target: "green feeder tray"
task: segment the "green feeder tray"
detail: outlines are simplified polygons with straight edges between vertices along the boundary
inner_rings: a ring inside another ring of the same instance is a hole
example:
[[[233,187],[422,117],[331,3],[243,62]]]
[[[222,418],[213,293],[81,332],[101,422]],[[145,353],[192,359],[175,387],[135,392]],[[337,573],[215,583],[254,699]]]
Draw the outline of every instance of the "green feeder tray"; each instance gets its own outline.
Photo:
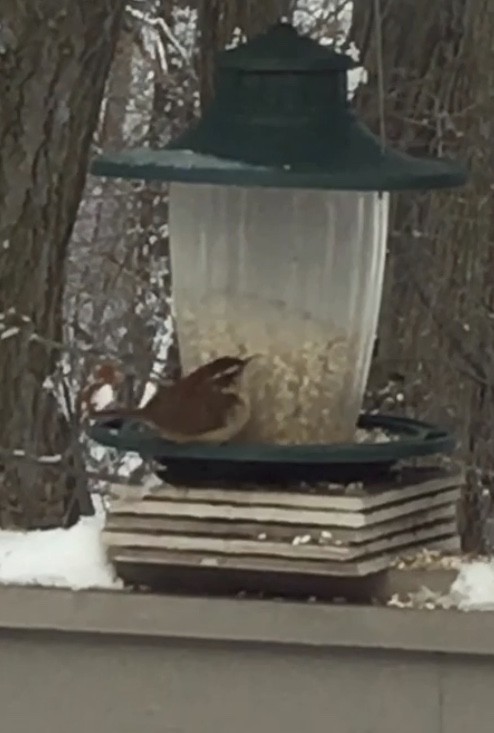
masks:
[[[204,487],[227,484],[240,487],[250,483],[293,486],[300,490],[300,485],[321,482],[346,483],[358,481],[369,482],[384,476],[400,461],[442,453],[452,453],[457,442],[451,433],[427,423],[403,417],[375,414],[361,414],[357,426],[367,430],[380,429],[389,435],[389,442],[373,443],[320,444],[304,445],[277,445],[246,443],[211,446],[197,443],[184,445],[165,441],[148,429],[136,422],[118,420],[95,423],[88,431],[89,436],[98,443],[118,450],[137,453],[145,460],[153,459],[161,468],[156,472],[159,477],[171,484]]]

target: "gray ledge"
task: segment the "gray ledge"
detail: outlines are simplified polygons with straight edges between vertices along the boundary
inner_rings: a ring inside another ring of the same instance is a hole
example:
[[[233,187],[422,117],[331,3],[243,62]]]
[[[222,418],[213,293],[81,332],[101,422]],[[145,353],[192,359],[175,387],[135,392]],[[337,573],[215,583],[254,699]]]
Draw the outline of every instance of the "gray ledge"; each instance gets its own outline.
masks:
[[[0,633],[9,630],[62,632],[76,634],[97,634],[235,643],[304,646],[323,648],[364,648],[453,654],[494,655],[494,613],[463,612],[448,610],[427,611],[366,606],[352,606],[213,598],[197,598],[101,591],[82,591],[4,586],[0,588]]]

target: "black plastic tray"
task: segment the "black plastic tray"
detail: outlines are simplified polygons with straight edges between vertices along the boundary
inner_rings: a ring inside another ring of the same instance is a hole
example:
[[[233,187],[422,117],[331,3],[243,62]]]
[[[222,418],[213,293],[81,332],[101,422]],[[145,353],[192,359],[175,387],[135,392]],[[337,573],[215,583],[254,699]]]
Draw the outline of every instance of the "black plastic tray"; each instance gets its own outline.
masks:
[[[456,443],[454,436],[447,431],[427,423],[403,417],[375,414],[361,414],[357,426],[366,429],[382,429],[395,438],[387,443],[362,443],[295,445],[231,444],[212,446],[201,444],[181,445],[165,441],[146,428],[134,422],[112,421],[97,423],[88,430],[89,436],[100,444],[124,451],[136,452],[146,459],[153,459],[164,468],[156,472],[159,477],[171,483],[191,486],[252,483],[293,485],[302,483],[368,481],[384,476],[398,461],[454,451]]]

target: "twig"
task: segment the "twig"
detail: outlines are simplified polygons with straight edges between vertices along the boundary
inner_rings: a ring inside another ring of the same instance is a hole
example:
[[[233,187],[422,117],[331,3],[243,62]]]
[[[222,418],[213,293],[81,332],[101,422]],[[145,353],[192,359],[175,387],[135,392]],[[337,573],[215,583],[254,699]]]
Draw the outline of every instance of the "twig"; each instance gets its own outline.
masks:
[[[168,67],[165,50],[167,41],[172,45],[182,59],[185,63],[190,63],[190,57],[186,50],[178,40],[165,20],[161,17],[152,17],[149,13],[145,13],[132,7],[127,7],[127,12],[133,17],[150,26],[156,31],[160,44],[163,44],[161,49],[157,43],[157,53],[162,72],[167,73]],[[144,47],[141,43],[139,47],[142,54],[144,51]],[[191,74],[195,76],[194,68],[190,67]]]
[[[7,449],[0,446],[0,457],[11,460],[26,461],[47,467],[54,467],[56,466],[61,468],[64,464],[64,460],[62,454],[46,455],[41,455],[37,456],[29,453],[22,449]]]
[[[442,335],[448,339],[451,345],[457,353],[468,366],[470,368],[460,367],[461,371],[480,386],[492,390],[494,385],[486,376],[485,371],[472,355],[465,349],[459,338],[446,327],[444,323],[438,318],[432,305],[432,302],[409,267],[412,281],[419,298],[427,309],[433,322]]]
[[[69,459],[59,454],[55,455],[43,455],[37,456],[29,453],[21,449],[7,449],[0,446],[0,458],[10,461],[27,461],[40,466],[66,472],[70,475],[74,475],[75,470]],[[117,474],[104,471],[99,471],[88,469],[85,472],[88,479],[110,483],[114,483],[122,485],[134,485],[130,478],[123,477]],[[137,486],[141,484],[134,484]]]
[[[36,333],[29,334],[29,340],[45,346],[53,350],[63,352],[72,355],[88,354],[106,359],[113,358],[121,360],[119,355],[93,347],[81,348],[79,346],[66,344],[60,341],[43,336]],[[156,357],[155,364],[165,366],[167,360]],[[149,378],[159,378],[161,373],[152,371]],[[22,331],[20,330],[11,336],[16,336]]]

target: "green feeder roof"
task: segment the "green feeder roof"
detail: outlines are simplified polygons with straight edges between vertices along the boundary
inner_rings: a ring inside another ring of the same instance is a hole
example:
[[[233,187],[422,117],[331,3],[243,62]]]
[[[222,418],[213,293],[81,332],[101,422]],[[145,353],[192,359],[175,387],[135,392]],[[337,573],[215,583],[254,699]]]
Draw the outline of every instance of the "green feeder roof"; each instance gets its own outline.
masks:
[[[216,73],[216,96],[197,123],[161,150],[138,149],[100,156],[92,164],[91,173],[104,176],[180,182],[251,186],[383,191],[442,188],[463,185],[466,180],[466,170],[461,166],[449,160],[417,158],[387,147],[383,151],[381,142],[356,116],[347,102],[347,72],[356,65],[352,59],[297,33],[290,24],[281,23],[243,45],[219,55]]]

